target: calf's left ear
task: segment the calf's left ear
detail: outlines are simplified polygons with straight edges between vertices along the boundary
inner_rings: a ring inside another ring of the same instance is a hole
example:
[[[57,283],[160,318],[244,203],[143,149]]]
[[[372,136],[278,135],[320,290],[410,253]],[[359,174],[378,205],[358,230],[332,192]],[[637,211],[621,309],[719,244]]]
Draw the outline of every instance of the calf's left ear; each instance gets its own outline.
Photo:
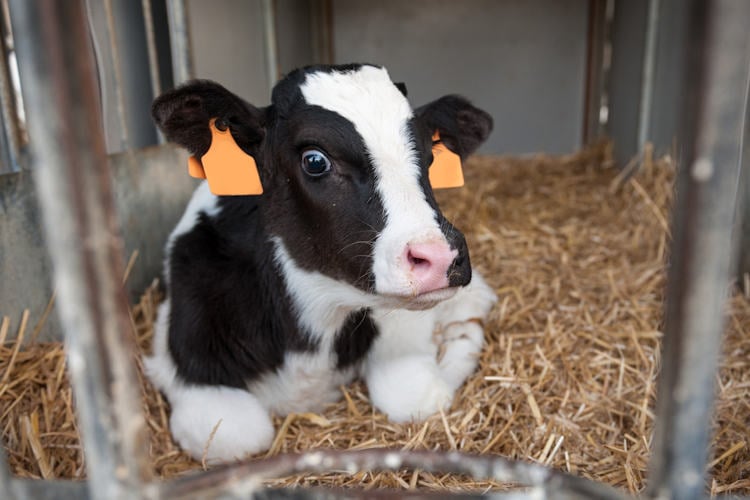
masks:
[[[433,135],[438,134],[442,143],[450,150],[455,153],[463,160],[478,149],[481,144],[485,142],[493,128],[493,119],[488,113],[474,106],[466,99],[457,95],[448,95],[416,109],[415,115]]]
[[[188,170],[193,177],[207,179],[211,192],[217,195],[261,195],[263,190],[255,157],[259,156],[265,133],[262,123],[262,111],[246,102],[217,83],[204,80],[195,80],[159,96],[152,105],[152,117],[167,139],[184,147],[191,153],[188,163]]]

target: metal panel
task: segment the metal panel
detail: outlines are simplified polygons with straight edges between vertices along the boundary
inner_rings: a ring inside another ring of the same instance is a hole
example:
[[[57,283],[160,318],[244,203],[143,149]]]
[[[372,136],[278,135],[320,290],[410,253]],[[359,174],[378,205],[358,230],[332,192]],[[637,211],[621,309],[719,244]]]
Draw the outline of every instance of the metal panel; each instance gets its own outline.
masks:
[[[394,80],[407,82],[411,102],[418,105],[448,93],[464,94],[492,114],[495,120],[495,130],[481,152],[511,154],[544,151],[550,153],[569,153],[581,147],[584,115],[587,40],[588,2],[577,0],[546,1],[542,0],[477,0],[463,3],[450,0],[414,1],[386,0],[378,2],[367,0],[335,0],[333,4],[335,62],[365,61],[387,65]]]
[[[615,1],[615,10],[612,28],[612,62],[609,81],[609,114],[608,131],[614,142],[616,160],[622,165],[626,164],[631,157],[639,152],[638,141],[638,131],[643,75],[643,56],[645,52],[648,9],[648,0]]]
[[[123,0],[89,1],[87,3],[93,44],[96,52],[102,113],[106,134],[107,152],[114,153],[145,147],[157,143],[156,129],[150,117],[150,105],[153,97],[151,72],[149,68],[149,55],[142,3]]]
[[[211,2],[205,2],[201,0],[192,0],[187,3],[190,14],[188,24],[191,34],[195,77],[213,79],[254,104],[260,106],[270,102],[270,89],[265,59],[263,19],[260,0],[219,0]]]
[[[615,146],[615,155],[618,162],[623,165],[636,155],[642,152],[646,143],[651,142],[654,146],[657,154],[671,153],[676,145],[678,157],[686,141],[678,138],[680,110],[684,100],[687,81],[684,76],[688,54],[689,35],[688,30],[688,4],[683,0],[633,0],[616,2],[612,39],[612,64],[609,89],[610,110],[609,131]]]
[[[114,196],[124,239],[123,258],[128,259],[134,251],[138,252],[137,260],[129,276],[127,288],[132,298],[136,298],[161,273],[163,261],[163,248],[169,233],[178,221],[197,182],[186,174],[187,152],[170,145],[108,156],[108,161],[113,179]],[[42,234],[41,218],[35,197],[32,174],[26,171],[0,177],[0,277],[0,314],[19,320],[21,311],[28,308],[31,318],[40,318],[52,294],[52,287],[50,283],[51,267]],[[42,329],[39,338],[43,340],[61,339],[61,332],[57,315],[51,315]],[[17,327],[13,324],[10,333],[15,333]],[[132,168],[133,161],[138,167],[136,172]]]

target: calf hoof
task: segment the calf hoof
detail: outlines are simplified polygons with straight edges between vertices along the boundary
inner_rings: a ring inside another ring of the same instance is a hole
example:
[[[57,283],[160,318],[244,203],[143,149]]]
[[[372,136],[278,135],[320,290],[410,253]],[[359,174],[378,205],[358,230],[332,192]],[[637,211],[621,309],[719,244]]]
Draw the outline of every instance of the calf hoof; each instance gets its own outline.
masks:
[[[395,422],[405,422],[413,420],[422,420],[449,407],[452,401],[453,392],[440,375],[434,359],[427,356],[408,356],[384,363],[379,363],[376,370],[372,371],[367,379],[370,395],[374,406],[388,415],[389,419]]]
[[[170,398],[172,409],[170,424],[172,434],[179,445],[196,460],[204,460],[211,464],[230,462],[269,449],[274,437],[274,428],[267,410],[263,408],[255,396],[245,390],[225,387],[199,386],[193,387],[181,388],[179,393]]]

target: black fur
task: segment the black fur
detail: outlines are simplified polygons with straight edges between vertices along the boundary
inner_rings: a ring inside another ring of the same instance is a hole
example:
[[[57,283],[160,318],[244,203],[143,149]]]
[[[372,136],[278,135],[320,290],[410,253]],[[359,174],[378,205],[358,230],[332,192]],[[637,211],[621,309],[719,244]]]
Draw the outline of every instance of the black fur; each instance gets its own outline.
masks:
[[[297,323],[281,270],[273,258],[272,237],[280,238],[297,266],[349,283],[366,292],[373,292],[372,245],[385,222],[383,205],[375,186],[373,171],[365,147],[353,124],[336,113],[305,103],[299,88],[308,73],[318,71],[355,71],[361,64],[338,66],[314,66],[293,71],[273,89],[271,106],[263,109],[252,106],[214,82],[198,80],[168,92],[154,101],[151,114],[166,136],[200,158],[210,146],[209,119],[216,117],[228,125],[238,145],[257,161],[265,191],[262,196],[220,197],[218,216],[201,215],[198,224],[175,240],[171,250],[168,288],[171,305],[168,345],[181,379],[191,383],[245,387],[247,382],[280,367],[286,352],[313,352],[319,347]],[[491,117],[458,96],[447,96],[416,110],[410,126],[420,158],[422,188],[450,245],[460,254],[449,270],[450,286],[463,286],[472,279],[465,238],[441,215],[426,174],[432,159],[432,134],[438,129],[446,145],[463,158],[475,150],[492,129]],[[335,338],[334,347],[339,369],[353,366],[365,356],[378,332],[366,309],[352,314]],[[308,177],[300,167],[300,155],[307,147],[321,150],[335,165],[330,174],[317,178]]]
[[[375,324],[372,320],[367,309],[363,309],[351,314],[342,328],[335,338],[334,348],[337,358],[337,369],[344,369],[354,365],[362,359],[367,353],[378,334],[377,328]]]

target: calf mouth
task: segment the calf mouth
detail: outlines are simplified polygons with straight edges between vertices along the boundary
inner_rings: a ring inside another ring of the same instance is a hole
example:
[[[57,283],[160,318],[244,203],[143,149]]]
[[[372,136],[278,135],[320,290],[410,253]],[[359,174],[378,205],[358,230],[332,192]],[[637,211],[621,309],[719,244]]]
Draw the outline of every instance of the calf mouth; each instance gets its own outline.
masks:
[[[453,297],[461,287],[455,286],[450,286],[420,294],[408,295],[389,295],[381,294],[380,296],[385,299],[390,307],[417,311],[430,309],[434,307],[438,304]]]

